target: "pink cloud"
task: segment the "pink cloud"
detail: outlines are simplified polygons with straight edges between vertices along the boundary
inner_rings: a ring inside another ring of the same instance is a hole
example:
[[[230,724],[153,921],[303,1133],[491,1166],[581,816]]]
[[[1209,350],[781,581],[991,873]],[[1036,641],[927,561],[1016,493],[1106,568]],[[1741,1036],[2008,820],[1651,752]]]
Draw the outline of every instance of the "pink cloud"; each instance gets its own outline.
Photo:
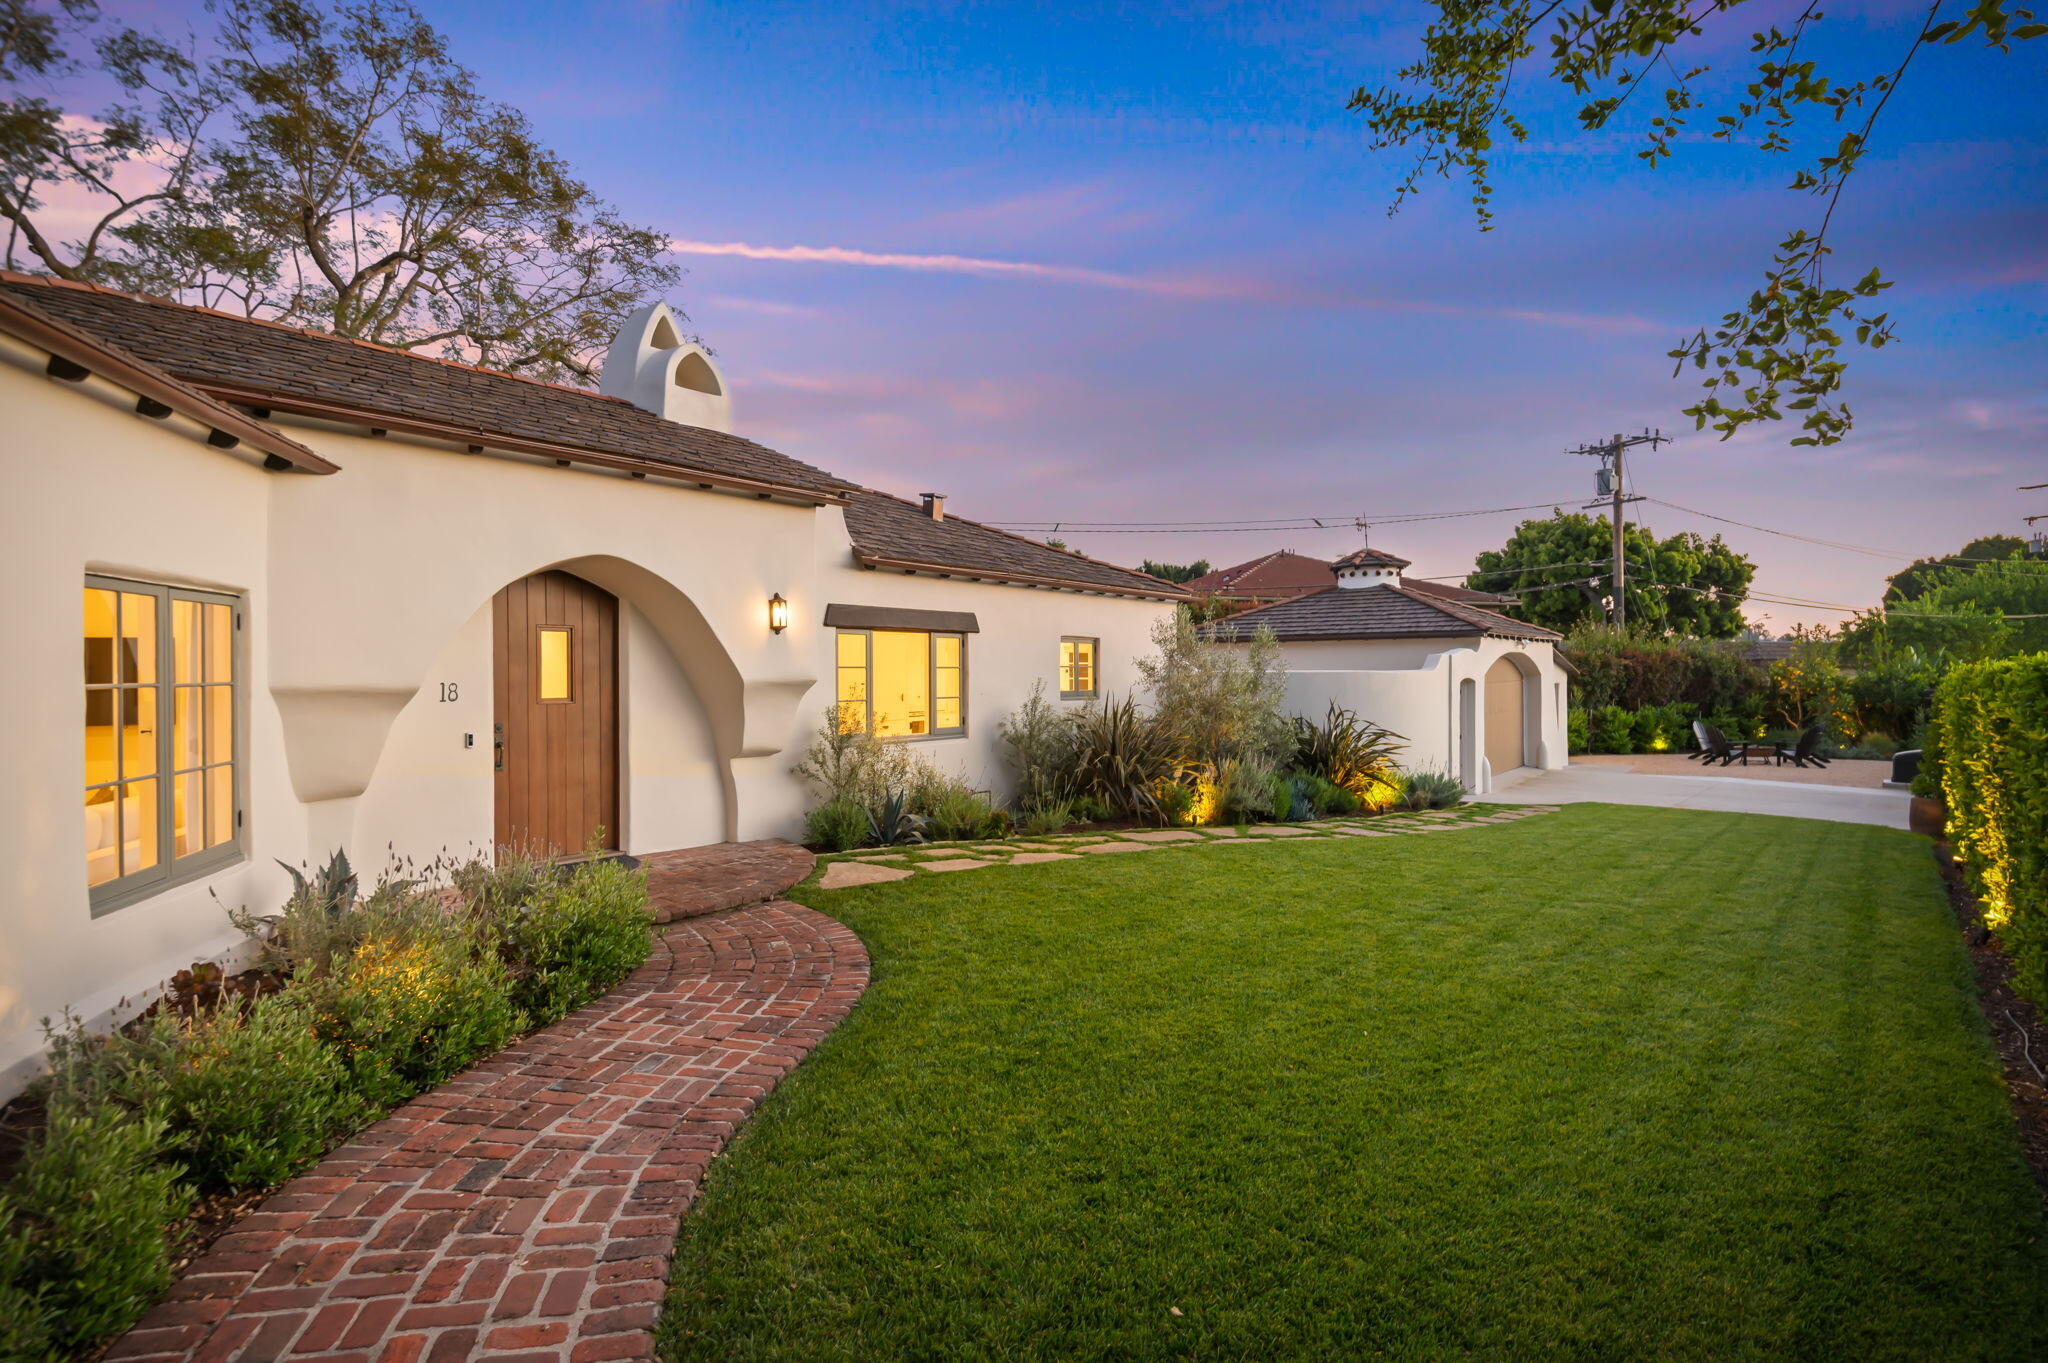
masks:
[[[1627,314],[1605,315],[1541,309],[1465,305],[1380,297],[1324,287],[1313,288],[1260,278],[1194,274],[1136,274],[1081,266],[936,253],[881,252],[837,246],[769,246],[740,242],[714,242],[680,239],[669,244],[679,254],[728,257],[759,261],[822,264],[1029,280],[1121,290],[1189,301],[1221,301],[1273,306],[1408,313],[1501,320],[1560,328],[1634,334],[1672,330],[1670,325]]]

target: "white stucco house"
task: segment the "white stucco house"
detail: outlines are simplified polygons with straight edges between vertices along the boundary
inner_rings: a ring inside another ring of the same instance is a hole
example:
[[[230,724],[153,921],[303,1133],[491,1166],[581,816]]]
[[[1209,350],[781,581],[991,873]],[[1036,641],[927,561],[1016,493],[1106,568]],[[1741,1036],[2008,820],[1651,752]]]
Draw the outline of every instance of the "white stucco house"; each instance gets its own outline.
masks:
[[[283,868],[345,849],[359,869],[514,841],[643,852],[799,833],[810,797],[790,766],[835,706],[993,790],[1005,785],[995,726],[1038,685],[1074,703],[1129,684],[1154,622],[1185,596],[1174,585],[947,515],[942,497],[914,503],[863,488],[734,433],[724,377],[657,304],[628,322],[594,394],[159,300],[11,273],[0,277],[0,406],[8,484],[0,558],[8,587],[0,684],[15,706],[0,813],[0,1098],[26,1082],[43,1047],[39,1021],[67,1009],[99,1024],[142,1002],[174,970],[237,946],[222,906],[275,907],[289,888]]]
[[[1245,639],[1262,627],[1272,632],[1289,667],[1287,702],[1292,713],[1320,720],[1332,701],[1400,735],[1407,745],[1400,760],[1405,769],[1450,771],[1475,795],[1489,792],[1497,778],[1518,767],[1561,768],[1569,762],[1566,729],[1568,665],[1555,649],[1562,636],[1461,598],[1481,595],[1402,580],[1408,559],[1366,547],[1334,561],[1335,585],[1225,617],[1211,625],[1212,638]]]

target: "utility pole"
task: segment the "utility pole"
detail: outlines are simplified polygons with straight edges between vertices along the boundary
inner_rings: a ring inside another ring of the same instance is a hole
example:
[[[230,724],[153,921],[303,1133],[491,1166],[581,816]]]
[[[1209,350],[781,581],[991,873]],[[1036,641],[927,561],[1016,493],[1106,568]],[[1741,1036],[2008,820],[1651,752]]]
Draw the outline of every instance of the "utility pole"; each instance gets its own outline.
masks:
[[[1625,504],[1642,499],[1627,493],[1625,485],[1625,452],[1630,447],[1647,444],[1653,448],[1670,440],[1659,432],[1646,429],[1641,434],[1625,437],[1617,432],[1608,441],[1582,445],[1570,453],[1598,456],[1603,462],[1596,475],[1596,496],[1608,497],[1612,533],[1610,575],[1612,590],[1609,623],[1618,630],[1626,626]]]

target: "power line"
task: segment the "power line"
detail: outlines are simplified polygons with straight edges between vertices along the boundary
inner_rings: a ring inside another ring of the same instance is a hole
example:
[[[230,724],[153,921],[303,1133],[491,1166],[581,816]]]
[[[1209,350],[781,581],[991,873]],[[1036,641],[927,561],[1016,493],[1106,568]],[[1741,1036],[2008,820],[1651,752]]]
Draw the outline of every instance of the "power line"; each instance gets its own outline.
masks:
[[[1355,515],[1306,515],[1266,521],[1166,522],[1101,522],[1066,520],[1027,522],[984,522],[992,527],[1004,530],[1089,533],[1220,533],[1284,530],[1356,530],[1360,523],[1391,524],[1490,515],[1532,510],[1555,509],[1569,497],[1524,505],[1456,511],[1386,513],[1362,512]]]

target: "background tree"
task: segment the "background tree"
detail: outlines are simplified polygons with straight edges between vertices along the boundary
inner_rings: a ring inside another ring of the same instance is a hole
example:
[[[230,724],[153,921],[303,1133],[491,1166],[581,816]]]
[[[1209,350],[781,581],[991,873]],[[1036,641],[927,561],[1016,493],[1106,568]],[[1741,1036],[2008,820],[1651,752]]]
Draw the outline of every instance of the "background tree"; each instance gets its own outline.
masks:
[[[1936,570],[1949,567],[1968,568],[1982,562],[2024,557],[2028,550],[2027,541],[2017,536],[1995,534],[1971,540],[1953,555],[1918,560],[1889,578],[1883,601],[1887,607],[1920,598],[1938,577]]]
[[[1207,574],[1212,570],[1209,560],[1200,559],[1186,565],[1158,562],[1148,559],[1143,561],[1140,571],[1173,583],[1183,583]]]
[[[1945,664],[2048,650],[2048,562],[2027,557],[1930,568],[1921,575],[1915,597],[1856,618],[1844,630],[1845,656],[1862,663],[1906,649]]]
[[[1816,0],[1797,10],[1783,28],[1776,21],[1750,32],[1748,67],[1706,124],[1707,138],[1777,156],[1792,150],[1801,116],[1815,115],[1831,126],[1789,178],[1790,190],[1813,198],[1812,222],[1783,239],[1759,287],[1746,302],[1669,353],[1681,371],[1688,362],[1704,372],[1707,395],[1685,413],[1727,437],[1748,423],[1802,413],[1804,432],[1792,444],[1831,444],[1848,432],[1853,415],[1840,398],[1843,332],[1852,328],[1857,344],[1881,346],[1893,337],[1888,315],[1868,307],[1889,284],[1875,268],[1846,288],[1828,281],[1829,232],[1845,186],[1872,146],[1875,127],[1915,59],[1928,47],[1975,42],[2000,51],[2048,32],[2028,10],[2003,0],[1934,0],[1902,21],[1896,62],[1870,74],[1841,79],[1823,72],[1813,50],[1825,39],[1822,10]],[[1639,156],[1652,167],[1668,156],[1713,95],[1706,88],[1711,67],[1687,54],[1725,42],[1742,0],[1593,0],[1576,9],[1562,0],[1438,0],[1418,58],[1395,74],[1398,85],[1356,90],[1349,106],[1366,114],[1373,147],[1411,150],[1414,158],[1396,190],[1395,210],[1428,174],[1469,179],[1481,230],[1491,227],[1490,157],[1497,140],[1527,141],[1530,129],[1511,103],[1516,77],[1546,36],[1548,76],[1581,101],[1577,120],[1588,133],[1604,128],[1645,88],[1659,92]],[[1864,26],[1885,23],[1883,11],[1858,11],[1848,21]]]
[[[8,224],[7,265],[159,295],[541,377],[588,382],[622,315],[680,279],[660,233],[626,223],[538,141],[523,114],[484,98],[435,30],[404,3],[321,4],[308,0],[223,0],[209,39],[183,48],[103,17],[91,0],[62,0],[59,8],[0,0],[0,216]],[[96,81],[120,92],[112,105],[85,115],[67,95]],[[67,236],[51,223],[88,205],[91,226]]]
[[[1465,584],[1473,589],[1512,595],[1517,603],[1511,612],[1530,622],[1561,631],[1605,619],[1604,601],[1613,594],[1609,569],[1612,537],[1608,518],[1560,512],[1547,519],[1521,522],[1502,549],[1480,553]],[[1710,539],[1685,531],[1660,541],[1646,528],[1632,524],[1625,529],[1627,619],[1646,631],[1718,639],[1734,638],[1744,627],[1740,609],[1754,573],[1754,563],[1727,546],[1718,535]]]

